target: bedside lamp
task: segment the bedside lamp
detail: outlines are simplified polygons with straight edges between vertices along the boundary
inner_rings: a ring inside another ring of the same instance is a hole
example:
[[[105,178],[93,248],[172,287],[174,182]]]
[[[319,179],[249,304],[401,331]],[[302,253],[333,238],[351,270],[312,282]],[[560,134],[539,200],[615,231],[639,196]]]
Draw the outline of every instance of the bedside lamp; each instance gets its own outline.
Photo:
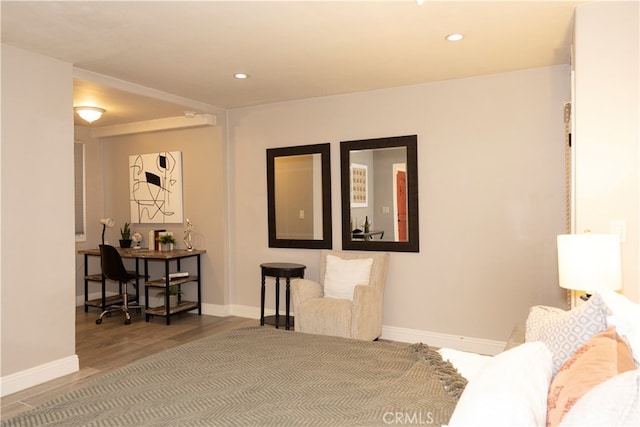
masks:
[[[106,227],[112,228],[115,224],[115,221],[111,218],[103,218],[98,222],[103,225],[102,236],[102,243],[104,246],[105,240],[104,238]]]
[[[581,234],[558,235],[557,239],[559,286],[566,289],[586,291],[587,295],[585,299],[589,299],[590,293],[600,288],[608,288],[614,290],[622,289],[621,268],[621,256],[619,235],[613,234],[599,234],[585,233]]]

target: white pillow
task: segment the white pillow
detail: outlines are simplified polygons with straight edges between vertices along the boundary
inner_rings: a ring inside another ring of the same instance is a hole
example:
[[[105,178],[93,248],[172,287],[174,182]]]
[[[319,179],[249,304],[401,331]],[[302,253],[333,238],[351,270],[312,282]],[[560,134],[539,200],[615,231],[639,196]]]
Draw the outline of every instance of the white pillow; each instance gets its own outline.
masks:
[[[640,370],[631,370],[618,375],[594,387],[578,400],[560,422],[560,426],[632,426],[637,427],[640,423]]]
[[[617,333],[626,340],[630,347],[637,366],[640,362],[640,305],[633,302],[624,296],[610,289],[602,289],[594,292],[601,297],[604,303],[607,316],[607,326],[615,326]]]
[[[356,285],[365,284],[369,284],[371,268],[373,263],[373,258],[345,260],[339,257],[331,255],[327,255],[326,262],[326,268],[324,282],[324,296],[330,298],[353,300],[354,289]]]
[[[552,355],[542,342],[528,342],[499,354],[487,362],[474,378],[470,380],[461,396],[448,425],[451,427],[462,426],[546,426],[547,394],[552,375]]]
[[[469,381],[477,375],[477,374],[488,361],[493,358],[490,356],[447,348],[442,348],[436,351],[441,355],[443,360],[450,362],[463,377]]]

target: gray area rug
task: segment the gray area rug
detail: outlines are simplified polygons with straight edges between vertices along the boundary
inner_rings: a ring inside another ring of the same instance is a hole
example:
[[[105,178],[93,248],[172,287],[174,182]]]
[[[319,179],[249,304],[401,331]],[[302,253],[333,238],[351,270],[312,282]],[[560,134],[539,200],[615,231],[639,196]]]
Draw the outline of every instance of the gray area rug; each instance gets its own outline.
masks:
[[[448,421],[466,381],[446,362],[442,362],[438,353],[423,345],[403,346],[378,342],[365,342],[340,338],[311,335],[265,327],[253,327],[206,338],[174,348],[140,360],[98,379],[82,388],[64,395],[40,407],[2,422],[3,426],[312,426],[440,425]]]

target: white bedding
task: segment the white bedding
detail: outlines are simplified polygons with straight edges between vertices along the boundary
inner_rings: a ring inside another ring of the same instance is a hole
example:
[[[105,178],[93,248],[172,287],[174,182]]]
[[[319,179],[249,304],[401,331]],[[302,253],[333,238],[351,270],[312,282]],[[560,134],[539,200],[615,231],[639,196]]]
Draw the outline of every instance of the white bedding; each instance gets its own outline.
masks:
[[[485,364],[489,360],[491,360],[491,356],[484,355],[447,348],[440,348],[438,351],[443,359],[450,362],[458,371],[465,378],[470,381]]]

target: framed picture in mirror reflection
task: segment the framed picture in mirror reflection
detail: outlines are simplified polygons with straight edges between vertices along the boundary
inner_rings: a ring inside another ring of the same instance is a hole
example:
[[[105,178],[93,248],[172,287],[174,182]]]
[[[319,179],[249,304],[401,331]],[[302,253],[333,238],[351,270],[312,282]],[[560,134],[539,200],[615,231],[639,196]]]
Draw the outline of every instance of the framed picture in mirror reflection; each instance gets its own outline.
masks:
[[[367,181],[368,177],[367,169],[367,165],[352,163],[351,166],[351,207],[368,207],[368,185]]]

